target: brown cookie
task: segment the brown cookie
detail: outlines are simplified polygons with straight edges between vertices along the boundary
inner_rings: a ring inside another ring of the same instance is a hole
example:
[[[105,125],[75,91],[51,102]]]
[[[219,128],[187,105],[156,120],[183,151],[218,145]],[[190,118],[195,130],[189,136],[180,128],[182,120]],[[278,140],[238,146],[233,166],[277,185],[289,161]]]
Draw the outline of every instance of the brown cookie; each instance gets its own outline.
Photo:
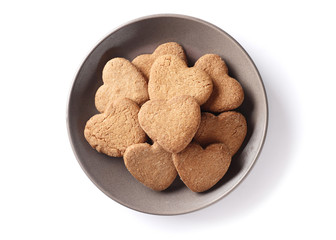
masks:
[[[124,154],[124,162],[126,167],[131,174],[139,181],[146,186],[154,190],[159,191],[164,190],[169,187],[177,176],[177,172],[173,163],[172,154],[166,151],[157,143],[150,145],[147,143],[142,143],[129,146],[126,150]]]
[[[212,79],[213,83],[213,91],[210,97],[205,104],[202,105],[202,109],[206,111],[217,112],[221,112],[231,110],[236,108],[240,106],[244,99],[244,93],[242,88],[240,84],[237,80],[233,78],[228,75],[228,69],[225,63],[221,58],[221,57],[215,54],[206,54],[197,60],[194,67],[201,69],[207,73]]]
[[[151,100],[146,102],[141,108],[138,116],[140,125],[152,140],[159,143],[166,151],[174,153],[182,151],[191,141],[197,130],[198,129],[201,117],[200,108],[194,98],[189,96],[178,96],[168,100]]]
[[[109,104],[105,112],[100,114],[96,114],[87,121],[84,131],[84,135],[89,144],[98,151],[114,157],[121,157],[128,146],[138,143],[142,143],[146,141],[146,134],[139,125],[138,118],[139,106],[134,102],[128,99],[117,99]]]
[[[175,42],[170,42],[159,45],[152,54],[145,54],[137,56],[132,62],[144,75],[148,80],[150,73],[150,71],[151,67],[155,60],[160,56],[168,54],[175,55],[179,57],[184,61],[187,62],[186,56],[182,46]]]
[[[204,112],[202,114],[200,127],[195,135],[194,139],[204,147],[210,144],[215,143],[223,143],[230,149],[231,155],[234,155],[238,150],[243,142],[247,132],[247,124],[244,116],[238,112],[232,111],[224,112],[217,116],[213,115],[214,114]]]
[[[103,70],[103,80],[104,84],[97,90],[95,97],[95,103],[96,107],[99,112],[104,112],[108,103],[113,100],[120,98],[128,98],[140,105],[149,99],[146,80],[139,71],[132,63],[127,60],[123,58],[114,58],[107,62]]]
[[[148,90],[150,99],[169,99],[176,96],[183,95],[188,95],[194,97],[200,106],[207,101],[211,94],[213,86],[211,78],[204,71],[194,67],[188,68],[187,64],[180,58],[176,56],[172,55],[165,55],[157,58],[153,65],[151,69],[150,76],[148,84]]]
[[[212,144],[204,149],[198,144],[193,142],[194,143],[189,144],[188,147],[179,153],[173,155],[173,161],[176,168],[181,179],[185,184],[188,188],[195,192],[202,192],[207,190],[214,186],[225,174],[227,171],[231,162],[231,155],[228,149],[225,144]]]

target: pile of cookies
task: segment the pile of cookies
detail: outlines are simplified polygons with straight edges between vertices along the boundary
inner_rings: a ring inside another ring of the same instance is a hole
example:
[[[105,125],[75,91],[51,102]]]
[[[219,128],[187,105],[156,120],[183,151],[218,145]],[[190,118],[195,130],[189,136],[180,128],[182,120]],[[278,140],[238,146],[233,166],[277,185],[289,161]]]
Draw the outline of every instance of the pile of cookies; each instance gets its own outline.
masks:
[[[95,115],[88,120],[84,130],[85,137],[89,144],[99,152],[115,157],[123,157],[126,168],[136,179],[146,186],[157,191],[161,191],[169,187],[178,175],[188,188],[195,192],[202,192],[211,188],[224,176],[228,169],[233,155],[238,151],[246,135],[247,129],[246,121],[243,115],[236,111],[232,111],[242,104],[244,97],[244,92],[238,81],[228,75],[228,69],[221,57],[215,54],[207,54],[199,58],[193,67],[188,67],[186,55],[182,47],[173,41],[158,46],[152,54],[146,54],[138,56],[131,62],[123,58],[114,58],[107,62],[103,70],[102,78],[103,84],[97,91],[95,97],[95,106],[100,113]]]

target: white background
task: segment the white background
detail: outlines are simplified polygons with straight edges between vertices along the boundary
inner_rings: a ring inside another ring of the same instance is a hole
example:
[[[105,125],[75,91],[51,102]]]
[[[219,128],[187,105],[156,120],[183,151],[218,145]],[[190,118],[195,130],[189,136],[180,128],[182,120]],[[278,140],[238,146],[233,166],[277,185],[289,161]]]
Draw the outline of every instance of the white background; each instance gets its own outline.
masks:
[[[336,53],[335,8],[331,1],[220,1],[136,1],[0,1],[0,102],[1,106],[0,129],[0,239],[197,239],[335,239],[336,205],[335,109]],[[156,13],[180,13],[203,19],[216,25],[232,35],[247,51],[255,62],[264,81],[268,96],[270,112],[268,134],[262,153],[251,173],[237,189],[217,203],[197,212],[178,216],[154,216],[133,211],[111,200],[95,187],[81,169],[73,154],[69,143],[66,126],[66,107],[69,91],[74,77],[84,58],[101,39],[118,26],[136,18]]]

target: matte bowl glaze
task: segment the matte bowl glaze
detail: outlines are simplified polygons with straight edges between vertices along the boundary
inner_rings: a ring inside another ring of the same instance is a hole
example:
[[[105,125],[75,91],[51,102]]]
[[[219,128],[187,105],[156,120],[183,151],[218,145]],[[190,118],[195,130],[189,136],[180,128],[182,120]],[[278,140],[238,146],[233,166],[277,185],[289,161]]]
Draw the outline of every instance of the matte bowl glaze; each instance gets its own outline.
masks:
[[[257,158],[263,145],[266,134],[268,118],[268,110],[266,94],[261,78],[255,65],[244,49],[227,33],[215,26],[202,20],[187,16],[179,15],[155,15],[137,19],[118,28],[101,41],[91,52],[85,60],[79,70],[75,79],[70,93],[67,112],[67,122],[70,141],[74,152],[82,168],[95,185],[108,196],[123,205],[135,210],[151,214],[170,215],[186,213],[200,209],[209,205],[222,198],[235,188],[244,178],[250,170]],[[85,139],[83,133],[86,122],[90,117],[97,113],[94,103],[95,92],[102,83],[102,69],[107,61],[115,57],[123,57],[132,61],[138,54],[151,53],[158,45],[170,41],[175,41],[182,45],[188,57],[188,62],[191,67],[198,58],[207,53],[216,53],[224,59],[228,66],[230,75],[238,80],[243,87],[245,94],[245,99],[242,105],[238,110],[247,118],[248,132],[244,142],[237,154],[233,157],[231,165],[226,175],[211,189],[203,193],[195,193],[189,190],[178,177],[168,189],[162,192],[156,192],[144,186],[132,177],[125,167],[122,158],[111,158],[92,149]]]

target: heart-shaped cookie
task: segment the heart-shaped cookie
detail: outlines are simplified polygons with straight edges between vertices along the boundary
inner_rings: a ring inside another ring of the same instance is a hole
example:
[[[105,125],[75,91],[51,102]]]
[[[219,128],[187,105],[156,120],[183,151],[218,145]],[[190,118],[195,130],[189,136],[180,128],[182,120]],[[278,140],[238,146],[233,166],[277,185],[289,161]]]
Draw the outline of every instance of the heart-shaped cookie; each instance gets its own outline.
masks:
[[[202,109],[206,111],[217,112],[221,112],[231,110],[236,108],[240,106],[244,99],[244,93],[242,88],[240,84],[237,80],[233,78],[228,75],[228,69],[225,63],[221,58],[221,57],[215,54],[207,54],[196,60],[195,67],[200,69],[204,71],[212,78],[213,84],[213,91],[210,97],[205,104],[202,105]]]
[[[204,71],[194,67],[189,68],[184,60],[174,55],[165,55],[157,58],[151,69],[148,85],[148,91],[150,99],[169,99],[176,96],[183,95],[193,96],[200,106],[207,101],[212,92],[213,86],[211,78]]]
[[[168,100],[151,100],[146,102],[141,108],[139,112],[139,122],[141,126],[147,134],[154,142],[158,142],[160,146],[169,152],[176,153],[183,150],[191,141],[197,130],[198,129],[201,117],[200,108],[194,98],[189,96],[178,96]]]
[[[139,144],[134,144],[127,148],[124,154],[124,162],[126,167],[131,174],[139,181],[146,186],[156,191],[160,191],[164,190],[169,187],[177,176],[177,172],[173,163],[172,154],[166,151],[157,143],[150,145],[147,143],[141,143]]]
[[[202,192],[207,190],[214,186],[225,174],[227,171],[231,162],[231,155],[228,149],[225,144],[213,144],[209,145],[205,150],[199,144],[192,142],[194,143],[189,144],[188,147],[179,153],[173,155],[173,161],[179,175],[181,179],[189,189],[195,192]]]
[[[228,111],[216,116],[210,113],[202,112],[201,122],[200,126],[194,138],[196,141],[204,147],[210,144],[215,143],[223,143],[230,149],[231,155],[234,155],[238,150],[243,142],[247,132],[247,124],[244,116],[238,112],[232,111]]]
[[[184,61],[187,62],[186,56],[182,46],[175,42],[170,42],[159,45],[152,54],[143,54],[136,57],[132,62],[144,75],[148,80],[150,73],[150,71],[151,67],[155,60],[160,56],[168,54],[175,55],[179,57]]]
[[[105,64],[103,71],[103,80],[104,84],[97,90],[95,97],[95,103],[96,107],[99,112],[104,112],[109,102],[118,98],[128,98],[140,105],[149,99],[147,82],[140,72],[132,63],[127,60],[123,58],[114,58],[109,61]]]
[[[84,131],[84,136],[90,145],[99,152],[115,157],[121,157],[128,146],[138,143],[142,143],[146,141],[146,134],[139,125],[138,118],[139,106],[134,102],[128,99],[116,99],[118,100],[112,101],[104,113],[94,115],[87,122]]]

